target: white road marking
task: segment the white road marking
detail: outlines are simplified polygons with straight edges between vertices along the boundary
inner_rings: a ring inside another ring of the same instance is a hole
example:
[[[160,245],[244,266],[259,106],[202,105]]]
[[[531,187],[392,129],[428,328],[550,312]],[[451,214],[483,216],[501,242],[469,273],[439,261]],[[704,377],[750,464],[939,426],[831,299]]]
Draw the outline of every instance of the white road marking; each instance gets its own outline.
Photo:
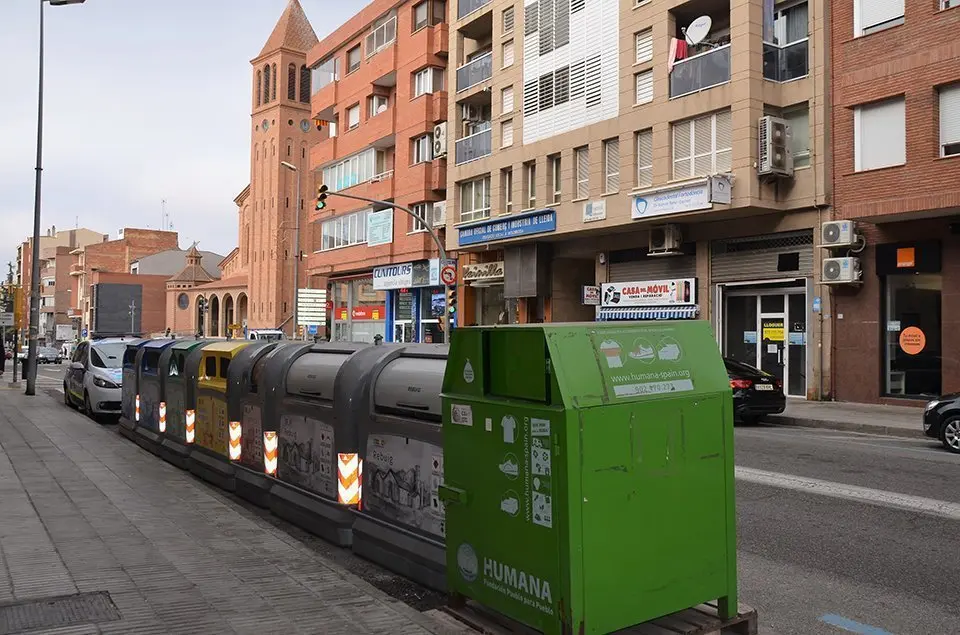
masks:
[[[960,521],[960,504],[922,497],[810,478],[744,467],[735,466],[736,479],[757,484],[861,502],[875,505],[942,517],[947,519]]]

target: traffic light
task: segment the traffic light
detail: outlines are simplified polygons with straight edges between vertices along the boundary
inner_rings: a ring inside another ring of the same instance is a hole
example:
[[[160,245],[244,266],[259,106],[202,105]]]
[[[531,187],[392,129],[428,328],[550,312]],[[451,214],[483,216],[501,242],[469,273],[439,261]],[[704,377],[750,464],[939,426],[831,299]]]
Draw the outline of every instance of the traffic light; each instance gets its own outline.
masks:
[[[452,318],[456,315],[457,301],[457,290],[456,286],[452,286],[447,289],[448,298],[447,307],[448,314]]]
[[[317,211],[323,210],[326,206],[326,202],[327,194],[329,188],[325,184],[319,186],[317,195],[316,208]]]

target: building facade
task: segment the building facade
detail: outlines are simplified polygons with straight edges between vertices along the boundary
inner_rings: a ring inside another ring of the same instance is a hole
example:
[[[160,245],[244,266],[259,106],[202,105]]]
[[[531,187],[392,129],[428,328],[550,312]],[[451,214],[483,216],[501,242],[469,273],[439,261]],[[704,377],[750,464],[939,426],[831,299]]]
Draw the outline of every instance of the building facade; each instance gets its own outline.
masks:
[[[293,336],[294,261],[298,253],[310,253],[313,240],[303,202],[311,199],[315,184],[308,153],[318,134],[310,117],[311,76],[306,63],[306,54],[318,40],[298,0],[290,0],[258,55],[251,62],[251,118],[250,181],[234,200],[238,214],[238,245],[233,251],[216,264],[221,273],[218,279],[200,263],[201,253],[190,254],[183,269],[167,281],[167,326],[177,335],[203,334],[214,338],[240,334],[246,329],[281,328]],[[298,206],[300,210],[300,249],[295,246]],[[303,287],[308,279],[301,264],[298,286]],[[300,179],[300,199],[297,203],[298,175]]]
[[[331,311],[330,334],[332,340],[372,341],[378,335],[389,341],[444,342],[443,323],[445,291],[439,280],[440,262],[426,226],[443,227],[447,182],[447,160],[434,147],[435,128],[446,120],[448,87],[447,66],[448,49],[447,4],[441,0],[414,1],[376,0],[314,47],[307,58],[313,73],[312,110],[321,134],[309,155],[318,180],[334,191],[398,204],[414,211],[419,219],[381,205],[331,196],[324,210],[310,212],[315,249],[306,261],[312,288],[327,286]]]
[[[93,294],[94,275],[99,272],[129,275],[133,264],[141,258],[161,252],[178,248],[178,237],[177,232],[148,229],[122,228],[115,239],[75,247],[69,254],[74,258],[69,275],[76,279],[74,310],[71,317],[77,325],[78,334],[84,338],[84,330],[89,334],[95,324],[94,313],[96,307]],[[157,305],[151,311],[164,312],[166,298],[162,295],[144,296]]]
[[[448,181],[447,248],[460,251],[460,324],[474,323],[699,317],[712,320],[723,353],[777,374],[791,397],[825,398],[830,393],[824,372],[829,366],[829,322],[822,319],[830,301],[821,288],[820,224],[829,219],[828,109],[825,1],[777,2],[758,0],[645,0],[636,3],[613,0],[461,0],[451,8],[450,95],[447,119]]]
[[[849,0],[831,3],[833,88],[833,169],[836,219],[851,222],[844,227],[830,254],[854,273],[855,283],[834,286],[834,376],[838,400],[865,402],[923,403],[931,397],[960,390],[960,329],[953,328],[960,305],[960,91],[960,48],[952,38],[960,26],[960,7],[944,0],[875,2]]]

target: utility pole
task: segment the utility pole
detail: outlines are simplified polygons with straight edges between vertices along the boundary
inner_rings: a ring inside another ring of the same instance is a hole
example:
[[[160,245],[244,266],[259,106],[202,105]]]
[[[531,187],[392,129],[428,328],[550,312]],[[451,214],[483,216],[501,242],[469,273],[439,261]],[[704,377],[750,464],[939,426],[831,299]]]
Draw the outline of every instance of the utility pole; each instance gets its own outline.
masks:
[[[135,300],[131,300],[129,307],[130,323],[130,334],[132,335],[136,334],[135,324],[136,310],[136,304]]]

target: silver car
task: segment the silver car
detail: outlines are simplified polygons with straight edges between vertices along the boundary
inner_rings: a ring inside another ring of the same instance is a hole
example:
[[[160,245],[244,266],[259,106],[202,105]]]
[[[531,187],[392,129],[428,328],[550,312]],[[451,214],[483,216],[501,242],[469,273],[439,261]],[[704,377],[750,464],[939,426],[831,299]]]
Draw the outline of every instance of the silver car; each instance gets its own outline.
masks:
[[[103,415],[120,415],[121,408],[122,362],[127,342],[134,338],[110,338],[82,342],[76,347],[66,370],[63,383],[64,401],[70,407],[81,407],[85,413],[92,417]]]

